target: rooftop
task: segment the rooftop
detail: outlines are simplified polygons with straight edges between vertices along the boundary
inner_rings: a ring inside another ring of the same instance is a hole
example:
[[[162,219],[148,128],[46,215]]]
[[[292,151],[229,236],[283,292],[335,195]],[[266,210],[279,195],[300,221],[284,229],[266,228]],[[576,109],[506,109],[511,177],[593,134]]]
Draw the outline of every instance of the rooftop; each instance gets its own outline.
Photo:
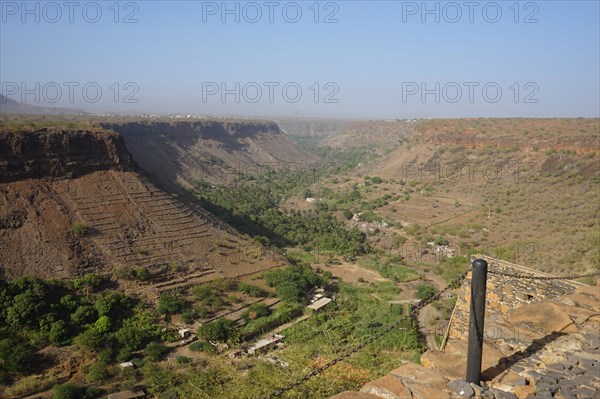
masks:
[[[325,306],[332,301],[332,299],[327,297],[324,297],[317,300],[313,303],[307,306],[309,309],[318,310]]]

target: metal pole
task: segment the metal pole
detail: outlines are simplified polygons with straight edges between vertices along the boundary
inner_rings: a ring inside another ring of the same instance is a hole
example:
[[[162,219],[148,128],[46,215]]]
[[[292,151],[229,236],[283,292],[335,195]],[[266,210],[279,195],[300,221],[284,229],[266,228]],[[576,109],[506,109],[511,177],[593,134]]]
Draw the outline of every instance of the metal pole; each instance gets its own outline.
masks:
[[[483,342],[486,288],[488,263],[482,259],[475,259],[472,264],[471,298],[470,303],[470,313],[469,334],[467,360],[467,364],[466,381],[480,386],[481,380],[482,348]]]

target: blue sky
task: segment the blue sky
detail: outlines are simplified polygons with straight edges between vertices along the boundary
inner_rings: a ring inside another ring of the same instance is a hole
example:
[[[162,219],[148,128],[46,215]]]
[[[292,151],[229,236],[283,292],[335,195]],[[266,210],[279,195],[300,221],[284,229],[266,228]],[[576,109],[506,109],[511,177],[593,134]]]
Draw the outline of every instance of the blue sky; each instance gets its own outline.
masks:
[[[114,1],[78,2],[71,9],[63,2],[28,1],[26,11],[21,1],[0,1],[0,79],[5,96],[45,106],[71,106],[93,111],[274,116],[365,118],[478,117],[529,116],[533,117],[600,116],[600,10],[598,1],[480,2],[464,2],[343,1],[253,2],[154,1],[119,2],[117,8]],[[72,90],[72,105],[69,100],[69,86]]]

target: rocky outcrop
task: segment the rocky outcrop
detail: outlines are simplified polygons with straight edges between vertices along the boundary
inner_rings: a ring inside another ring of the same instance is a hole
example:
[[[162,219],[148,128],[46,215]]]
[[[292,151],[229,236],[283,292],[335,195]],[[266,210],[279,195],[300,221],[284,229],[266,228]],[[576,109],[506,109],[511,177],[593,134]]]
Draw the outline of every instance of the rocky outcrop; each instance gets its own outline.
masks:
[[[135,169],[135,164],[127,150],[123,138],[114,132],[98,129],[45,128],[41,129],[0,130],[0,183],[12,182],[27,179],[52,178],[72,178],[96,171],[105,170],[130,170]]]
[[[468,384],[465,380],[468,335],[464,334],[464,312],[469,306],[469,275],[463,284],[449,330],[451,334],[448,343],[442,351],[429,350],[420,357],[421,365],[406,364],[384,376],[363,386],[359,392],[342,392],[331,399],[423,399],[446,398],[520,399],[535,398],[582,399],[597,398],[600,385],[600,285],[590,286],[572,282],[552,281],[521,280],[510,277],[489,274],[482,365],[482,380],[480,385]],[[523,273],[526,268],[504,262],[495,266],[512,273]]]

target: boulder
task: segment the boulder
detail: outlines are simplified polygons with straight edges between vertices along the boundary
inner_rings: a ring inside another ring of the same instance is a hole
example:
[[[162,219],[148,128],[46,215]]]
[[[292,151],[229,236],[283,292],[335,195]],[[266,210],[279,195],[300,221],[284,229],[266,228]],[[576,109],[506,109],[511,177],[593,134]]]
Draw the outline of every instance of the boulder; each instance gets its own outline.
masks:
[[[463,398],[469,398],[473,397],[475,393],[473,389],[470,384],[463,379],[457,379],[448,383],[448,388],[453,392],[459,396]]]

